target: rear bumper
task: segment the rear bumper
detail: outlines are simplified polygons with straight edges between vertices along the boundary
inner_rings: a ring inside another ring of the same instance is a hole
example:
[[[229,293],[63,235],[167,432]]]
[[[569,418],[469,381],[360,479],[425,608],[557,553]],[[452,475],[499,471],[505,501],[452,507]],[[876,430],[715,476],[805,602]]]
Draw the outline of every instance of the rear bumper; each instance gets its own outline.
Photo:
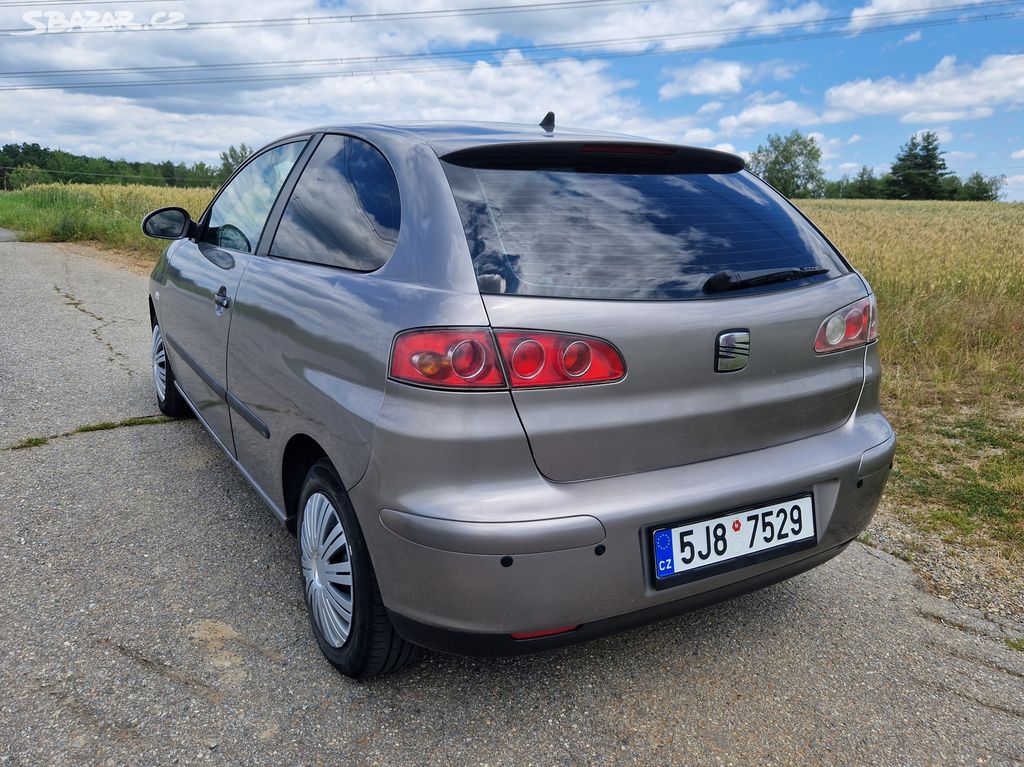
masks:
[[[474,403],[476,418],[453,423],[440,417],[448,406],[433,393],[403,392],[403,404],[382,410],[368,472],[350,493],[374,562],[382,597],[400,632],[417,643],[464,653],[499,654],[558,646],[697,607],[789,577],[835,555],[867,526],[881,498],[895,449],[895,434],[874,403],[834,431],[786,444],[691,465],[575,483],[552,483],[538,474],[507,395],[495,394]],[[652,528],[807,494],[813,494],[818,539],[812,547],[660,590],[654,583],[650,538]],[[573,634],[541,640],[514,641],[508,634],[579,625]]]
[[[517,641],[506,634],[487,634],[447,629],[414,620],[392,610],[388,611],[394,627],[406,640],[432,650],[470,656],[511,656],[547,650],[588,641],[675,616],[763,588],[807,571],[838,555],[848,546],[850,542],[815,553],[791,564],[690,597],[581,625],[576,630],[555,636]]]

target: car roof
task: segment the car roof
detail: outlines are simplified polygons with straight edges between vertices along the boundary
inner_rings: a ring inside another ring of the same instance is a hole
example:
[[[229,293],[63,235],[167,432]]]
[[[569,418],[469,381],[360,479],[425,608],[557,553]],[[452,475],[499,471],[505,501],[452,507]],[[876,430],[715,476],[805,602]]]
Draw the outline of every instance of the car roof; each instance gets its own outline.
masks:
[[[514,123],[476,122],[410,121],[412,122],[372,123],[353,125],[330,125],[317,127],[312,132],[337,132],[358,134],[372,140],[375,135],[387,135],[394,138],[403,137],[413,143],[426,143],[440,156],[463,149],[500,144],[519,143],[553,139],[564,142],[604,140],[612,139],[618,142],[661,143],[651,139],[604,131],[556,127],[550,132],[538,125],[527,125]]]

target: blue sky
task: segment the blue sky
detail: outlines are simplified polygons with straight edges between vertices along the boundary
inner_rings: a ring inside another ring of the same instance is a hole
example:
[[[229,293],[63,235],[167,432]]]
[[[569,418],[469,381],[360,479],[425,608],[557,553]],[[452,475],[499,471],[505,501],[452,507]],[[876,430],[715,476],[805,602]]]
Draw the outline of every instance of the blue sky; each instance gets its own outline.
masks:
[[[329,122],[412,119],[495,119],[534,123],[551,108],[561,124],[606,129],[747,153],[769,135],[797,129],[815,135],[823,150],[827,175],[834,178],[868,164],[882,173],[911,133],[928,129],[939,133],[950,169],[963,175],[975,170],[1008,177],[1005,199],[1024,201],[1024,0],[862,0],[848,4],[823,0],[570,0],[556,8],[536,8],[554,0],[535,0],[519,13],[472,14],[465,9],[507,4],[496,0],[353,0],[344,4],[263,0],[243,4],[222,0],[77,4],[70,2],[0,7],[0,141],[32,141],[73,151],[142,160],[211,161],[230,143],[262,144],[287,131]],[[389,13],[415,10],[417,18],[265,26],[258,20]],[[178,14],[180,30],[139,32],[124,25],[166,19],[169,12]],[[383,55],[406,57],[386,62],[280,63]],[[120,30],[81,33],[81,23],[111,24]],[[68,83],[127,83],[126,87],[66,87]],[[70,23],[80,25],[69,34],[42,33]],[[242,78],[234,83],[194,82],[223,77]],[[51,73],[85,69],[123,72]],[[154,65],[181,69],[153,71]]]

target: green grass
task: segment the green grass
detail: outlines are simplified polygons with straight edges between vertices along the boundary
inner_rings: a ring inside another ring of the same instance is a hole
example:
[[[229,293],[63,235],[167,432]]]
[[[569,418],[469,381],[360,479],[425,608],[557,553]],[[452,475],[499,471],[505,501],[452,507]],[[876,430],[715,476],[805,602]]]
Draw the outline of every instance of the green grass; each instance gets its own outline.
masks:
[[[1021,652],[1024,652],[1024,639],[1014,639],[1006,638],[1005,641],[1006,645],[1011,649]]]
[[[75,434],[115,429],[133,426],[166,423],[175,420],[165,416],[144,416],[142,417],[133,417],[114,422],[101,422],[80,426],[63,436]]]
[[[146,213],[159,207],[175,205],[186,208],[194,216],[200,216],[215,190],[159,187],[70,184],[47,184],[29,187],[23,190],[0,193],[0,227],[17,231],[22,239],[32,241],[90,241],[109,248],[136,252],[143,258],[156,258],[167,243],[145,237],[141,231],[141,220]]]
[[[9,447],[10,450],[18,450],[31,448],[41,446],[46,444],[50,441],[48,437],[29,437]]]
[[[5,449],[10,450],[19,450],[42,446],[47,444],[52,440],[68,437],[79,434],[143,425],[151,425],[171,422],[175,419],[161,415],[132,417],[116,421],[107,421],[79,426],[69,431],[42,437],[29,437]]]

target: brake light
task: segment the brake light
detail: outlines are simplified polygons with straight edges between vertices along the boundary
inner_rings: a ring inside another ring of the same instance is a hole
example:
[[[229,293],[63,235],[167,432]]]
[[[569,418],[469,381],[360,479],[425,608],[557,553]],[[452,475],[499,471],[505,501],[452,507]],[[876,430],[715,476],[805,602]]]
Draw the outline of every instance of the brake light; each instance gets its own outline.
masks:
[[[534,331],[496,330],[496,336],[513,388],[523,388],[577,385],[614,382],[622,379],[625,374],[625,364],[617,349],[608,342],[594,338],[554,332]]]
[[[583,153],[608,154],[622,154],[670,156],[675,153],[675,147],[644,144],[584,144],[579,150]]]
[[[567,386],[615,382],[625,377],[625,364],[617,349],[608,342],[591,337],[544,331],[496,330],[497,348],[491,330],[483,328],[419,329],[402,332],[395,337],[389,376],[394,379],[423,386],[450,389],[496,389],[521,388]]]
[[[391,377],[405,382],[441,388],[505,388],[507,384],[501,367],[490,331],[482,329],[410,330],[398,335],[394,343],[390,373]]]
[[[510,634],[511,638],[515,640],[521,640],[534,639],[558,635],[568,633],[576,630],[578,625],[569,626],[552,629],[536,631],[514,633]]]
[[[875,341],[878,337],[878,313],[875,295],[871,295],[835,312],[822,322],[815,340],[815,350],[819,355],[853,348]]]

